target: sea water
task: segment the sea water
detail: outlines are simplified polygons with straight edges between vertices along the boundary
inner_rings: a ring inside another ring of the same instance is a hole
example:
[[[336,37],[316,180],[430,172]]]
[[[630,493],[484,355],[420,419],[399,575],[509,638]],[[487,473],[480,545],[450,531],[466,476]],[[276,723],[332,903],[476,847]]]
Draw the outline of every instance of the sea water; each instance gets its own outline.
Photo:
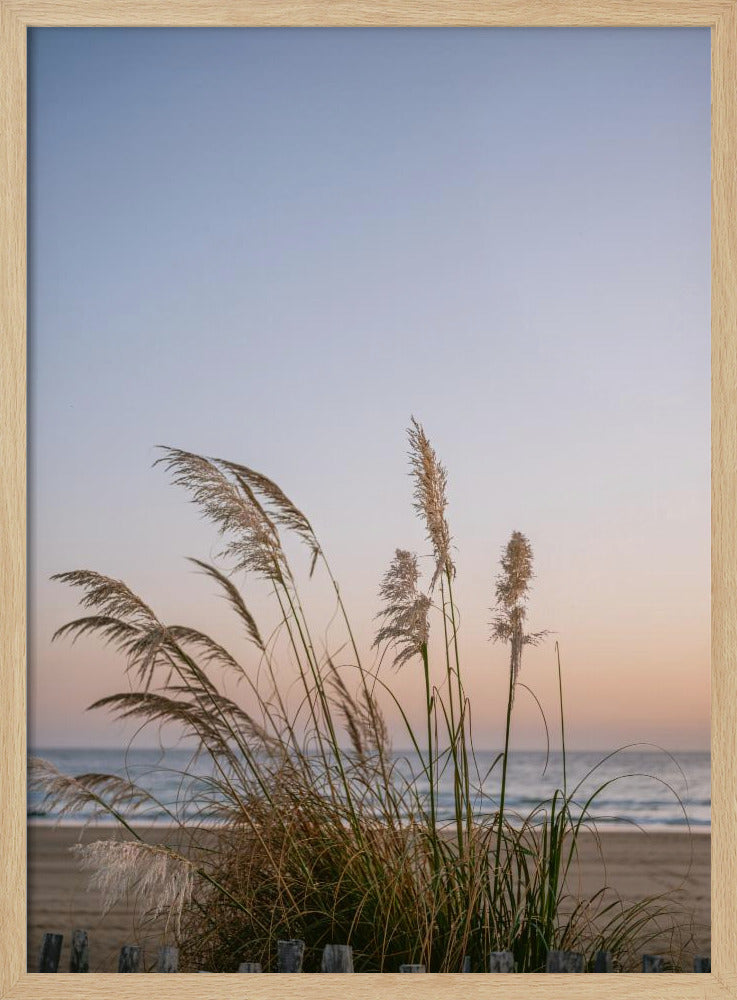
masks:
[[[565,787],[572,800],[572,812],[577,815],[595,789],[601,789],[590,807],[590,815],[600,829],[689,830],[707,833],[710,829],[710,754],[706,752],[666,752],[645,748],[612,753],[608,751],[568,752],[566,759]],[[172,822],[168,809],[180,821],[205,821],[216,816],[217,794],[208,780],[214,771],[210,760],[193,756],[192,750],[130,747],[126,749],[79,749],[35,748],[32,755],[44,758],[66,775],[101,772],[127,777],[151,793],[166,808],[153,804],[138,814],[148,823]],[[564,787],[562,754],[555,752],[517,751],[510,754],[505,807],[509,819],[528,816],[539,804],[549,802],[556,790]],[[472,792],[476,816],[490,815],[498,808],[501,773],[498,751],[477,751],[473,765]],[[417,790],[422,797],[429,788],[417,753],[395,751],[397,771],[416,780]],[[439,776],[438,814],[442,821],[454,816],[454,790],[450,766]],[[28,796],[28,819],[35,823],[55,823],[59,818],[35,791]],[[82,823],[92,818],[91,807],[65,815],[64,823]]]

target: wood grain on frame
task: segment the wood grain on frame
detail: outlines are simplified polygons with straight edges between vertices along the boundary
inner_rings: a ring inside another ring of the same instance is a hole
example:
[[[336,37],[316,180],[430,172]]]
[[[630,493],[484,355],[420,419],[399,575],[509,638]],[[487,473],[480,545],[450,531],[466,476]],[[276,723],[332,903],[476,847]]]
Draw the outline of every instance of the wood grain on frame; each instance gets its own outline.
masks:
[[[70,1000],[98,997],[143,998],[151,994],[150,980],[95,974],[42,976],[25,974],[26,868],[25,741],[26,717],[25,617],[26,613],[26,191],[26,29],[33,26],[235,26],[239,25],[308,26],[699,26],[712,28],[712,853],[712,974],[700,975],[576,977],[565,981],[566,998],[696,999],[737,996],[737,514],[737,1],[639,0],[616,2],[500,2],[473,0],[373,0],[368,4],[347,0],[224,0],[215,3],[204,0],[0,0],[0,343],[0,889],[0,997]],[[545,976],[399,976],[386,975],[262,977],[180,975],[156,979],[155,996],[164,1000],[212,997],[247,998],[313,997],[340,1000],[388,1000],[401,992],[402,998],[560,997],[560,980]]]
[[[28,26],[239,26],[557,26],[656,26],[711,27],[732,11],[731,0],[664,0],[620,0],[613,2],[565,2],[525,0],[501,2],[490,0],[352,0],[218,0],[177,0],[173,3],[157,0],[15,0],[3,5]]]

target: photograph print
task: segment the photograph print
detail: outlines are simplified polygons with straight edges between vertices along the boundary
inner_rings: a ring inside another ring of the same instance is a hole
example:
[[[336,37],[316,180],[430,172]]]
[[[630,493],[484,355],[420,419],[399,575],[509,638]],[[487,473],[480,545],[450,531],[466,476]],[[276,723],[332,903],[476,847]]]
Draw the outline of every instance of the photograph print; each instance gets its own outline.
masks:
[[[709,972],[710,967],[710,39],[708,29],[30,28],[28,38],[29,192],[29,743],[27,956],[29,972],[400,973]]]

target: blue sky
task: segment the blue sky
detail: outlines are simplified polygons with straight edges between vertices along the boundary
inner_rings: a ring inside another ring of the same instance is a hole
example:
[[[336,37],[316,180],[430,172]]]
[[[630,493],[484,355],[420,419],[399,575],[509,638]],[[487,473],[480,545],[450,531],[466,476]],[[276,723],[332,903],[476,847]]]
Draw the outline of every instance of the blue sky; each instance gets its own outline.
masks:
[[[29,41],[30,226],[30,611],[31,735],[36,744],[116,743],[124,733],[83,708],[123,684],[119,661],[93,644],[50,645],[51,632],[75,613],[74,598],[47,577],[83,565],[125,579],[170,618],[196,618],[228,641],[231,627],[216,599],[182,559],[216,552],[215,537],[153,463],[160,442],[243,461],[273,477],[310,515],[331,557],[364,644],[371,642],[379,581],[396,545],[423,550],[422,528],[412,519],[404,433],[411,414],[421,420],[448,469],[467,670],[481,744],[499,743],[499,707],[485,694],[505,677],[505,651],[489,644],[488,626],[498,554],[512,530],[524,530],[535,548],[537,572],[530,622],[554,631],[564,653],[572,744],[597,747],[635,738],[698,748],[709,744],[709,33],[699,29],[64,29],[32,29]],[[554,697],[552,644],[529,655],[524,674],[546,704]],[[520,705],[516,736],[522,745],[539,745],[542,733],[532,705]],[[410,700],[417,681],[405,667],[395,689]],[[313,587],[315,615],[330,616],[319,580]],[[260,607],[255,584],[246,581],[246,595]]]

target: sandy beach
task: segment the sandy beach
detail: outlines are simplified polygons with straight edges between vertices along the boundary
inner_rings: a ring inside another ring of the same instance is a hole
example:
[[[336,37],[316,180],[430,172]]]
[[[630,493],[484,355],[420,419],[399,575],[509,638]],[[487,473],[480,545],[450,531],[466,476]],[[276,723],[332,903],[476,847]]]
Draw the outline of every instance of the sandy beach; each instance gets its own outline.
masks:
[[[589,896],[606,884],[630,902],[665,890],[673,893],[678,909],[670,923],[662,921],[662,932],[646,948],[653,954],[670,952],[672,943],[682,951],[683,967],[690,970],[693,954],[710,954],[710,835],[699,834],[610,832],[601,836],[601,847],[606,865],[606,878],[594,836],[582,835],[579,861],[569,885],[570,892]],[[123,901],[103,917],[98,894],[87,889],[88,874],[81,870],[68,849],[75,843],[102,839],[114,835],[108,828],[82,830],[77,827],[30,826],[28,870],[28,970],[35,971],[42,934],[49,931],[65,934],[60,971],[68,970],[70,934],[75,927],[89,930],[91,971],[116,972],[118,951],[123,944],[142,944],[147,971],[155,961],[159,945],[173,942],[163,920],[156,925],[143,926],[132,900]]]

